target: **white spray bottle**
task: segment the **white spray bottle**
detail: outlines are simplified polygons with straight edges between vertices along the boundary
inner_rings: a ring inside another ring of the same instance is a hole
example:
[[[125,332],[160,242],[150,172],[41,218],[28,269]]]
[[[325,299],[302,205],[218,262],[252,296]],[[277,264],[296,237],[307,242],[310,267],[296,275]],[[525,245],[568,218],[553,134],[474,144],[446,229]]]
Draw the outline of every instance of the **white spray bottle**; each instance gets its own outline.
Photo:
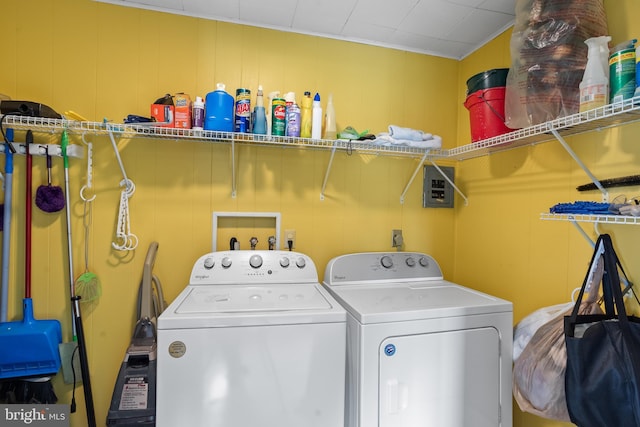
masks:
[[[603,63],[603,51],[608,51],[608,43],[612,38],[609,36],[591,37],[584,42],[588,47],[588,57],[583,78],[579,86],[580,90],[580,112],[586,111],[609,104],[609,79],[607,76],[608,63]]]

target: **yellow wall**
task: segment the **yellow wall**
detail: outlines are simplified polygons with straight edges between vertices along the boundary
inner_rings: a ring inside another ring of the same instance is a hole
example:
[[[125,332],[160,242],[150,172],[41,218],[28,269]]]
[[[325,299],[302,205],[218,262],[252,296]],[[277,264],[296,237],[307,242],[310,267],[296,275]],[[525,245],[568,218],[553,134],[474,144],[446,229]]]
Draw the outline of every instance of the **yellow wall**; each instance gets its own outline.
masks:
[[[540,221],[539,214],[556,203],[585,197],[599,201],[599,193],[576,193],[575,187],[589,180],[556,141],[455,164],[458,184],[470,199],[467,207],[457,195],[455,209],[422,209],[420,178],[410,188],[403,206],[398,200],[416,165],[416,160],[337,153],[323,202],[319,196],[330,153],[323,151],[237,146],[237,198],[231,198],[230,147],[226,145],[143,139],[122,139],[117,142],[128,174],[137,186],[130,203],[133,232],[140,237],[140,246],[133,254],[112,250],[122,176],[109,140],[103,136],[87,136],[94,146],[94,185],[96,196],[90,233],[89,264],[102,280],[103,294],[98,303],[83,306],[97,419],[104,421],[117,372],[134,324],[136,293],[148,244],[158,240],[160,247],[154,271],[161,280],[169,302],[185,287],[193,261],[211,248],[211,212],[254,211],[282,213],[282,227],[297,230],[297,249],[315,259],[320,277],[329,258],[347,252],[390,249],[391,229],[403,228],[406,250],[425,251],[438,259],[447,278],[513,301],[515,321],[537,308],[568,300],[571,290],[581,283],[592,250],[569,223]],[[90,120],[121,122],[126,114],[148,115],[148,103],[166,93],[182,92],[203,96],[222,80],[230,90],[241,87],[283,91],[333,93],[339,128],[348,125],[378,133],[391,124],[423,129],[442,136],[446,148],[469,143],[468,112],[463,108],[466,78],[480,71],[509,66],[509,30],[461,62],[382,48],[101,4],[88,0],[37,0],[3,3],[0,18],[0,37],[3,41],[0,92],[15,98],[42,102],[59,111],[74,110]],[[45,214],[34,208],[33,255],[33,294],[37,318],[57,318],[62,321],[65,342],[70,339],[66,234],[63,214]],[[637,145],[638,125],[628,126],[567,139],[595,175],[606,178],[636,173],[640,149]],[[19,317],[24,279],[24,158],[16,158],[10,309],[12,317]],[[74,276],[84,271],[81,187],[84,183],[85,161],[73,158],[71,165]],[[640,29],[633,19],[640,9],[632,0],[605,0],[613,43],[639,35]],[[639,236],[634,226],[600,226],[601,232],[611,232],[631,279],[640,273],[632,258]],[[234,229],[233,223],[222,235],[238,234],[245,249],[254,231],[265,246],[267,233],[258,223],[255,229]],[[534,427],[563,425],[521,413],[516,407],[513,426]],[[61,403],[70,402],[71,389],[58,375],[53,381]],[[46,180],[43,158],[34,158],[34,188]],[[73,427],[84,425],[84,405],[80,388],[77,414],[72,417]],[[63,186],[62,163],[54,158],[54,184]],[[638,188],[612,189],[612,194],[638,195]],[[36,142],[58,143],[57,138],[37,133]],[[83,144],[76,135],[71,143]]]
[[[420,129],[442,136],[447,147],[456,146],[458,101],[452,94],[458,81],[460,62],[399,51],[97,3],[90,0],[38,0],[4,3],[0,15],[0,38],[4,43],[0,80],[0,91],[14,99],[35,100],[62,112],[72,110],[92,121],[110,120],[121,123],[126,114],[149,115],[149,103],[168,92],[204,96],[222,81],[232,93],[238,86],[256,90],[259,83],[266,91],[295,91],[299,100],[305,90],[333,95],[339,128],[350,124],[360,131],[383,132],[390,123]],[[337,153],[322,202],[319,197],[330,151],[237,146],[237,197],[232,199],[230,149],[229,145],[145,139],[122,139],[117,141],[127,173],[137,187],[130,202],[131,228],[141,241],[133,254],[112,250],[122,175],[108,137],[87,135],[94,148],[94,187],[93,220],[90,229],[89,266],[102,280],[103,295],[97,304],[83,306],[97,421],[104,421],[119,367],[131,335],[135,314],[135,300],[147,248],[152,240],[160,243],[154,272],[160,279],[169,302],[186,286],[194,260],[211,249],[212,212],[281,212],[283,227],[297,230],[297,250],[313,257],[321,277],[328,259],[347,252],[391,250],[391,229],[403,229],[406,249],[426,252],[438,259],[447,277],[453,276],[454,250],[454,211],[421,208],[422,183],[419,175],[400,205],[400,196],[416,167],[418,160]],[[37,207],[34,211],[33,252],[33,295],[37,319],[58,318],[63,322],[64,341],[70,340],[66,234],[64,214],[43,214]],[[11,284],[11,317],[19,317],[24,279],[24,157],[16,158]],[[85,160],[71,159],[71,176],[74,276],[84,271],[82,203],[78,191],[85,182]],[[238,235],[244,249],[254,231],[260,241],[259,248],[266,248],[269,231],[258,223],[255,230],[225,228],[220,248],[226,248],[230,233]],[[61,403],[70,402],[71,389],[58,375],[53,382]],[[34,158],[34,188],[46,181],[43,157]],[[81,427],[85,420],[82,392],[78,389],[78,413],[72,416],[72,426]],[[54,185],[64,185],[60,158],[54,159]],[[59,143],[58,138],[36,133],[36,142]],[[78,134],[70,142],[82,145]]]
[[[456,207],[455,229],[455,280],[514,301],[514,322],[538,308],[569,301],[572,290],[582,284],[592,252],[590,245],[569,222],[542,221],[539,215],[557,203],[579,200],[603,201],[598,191],[578,192],[575,187],[591,181],[556,140],[539,145],[503,152],[485,157],[457,163],[459,184],[469,198],[469,205]],[[640,125],[633,124],[565,139],[596,177],[609,178],[637,174],[640,154]],[[459,104],[463,103],[466,78],[482,71],[509,66],[511,32],[507,31],[480,50],[461,61],[461,78],[458,85]],[[640,13],[640,6],[635,1],[605,0],[609,29],[613,45],[640,35],[640,26],[634,18]],[[640,230],[635,226],[599,225],[600,232],[611,234],[618,253],[631,280],[640,274],[640,266],[636,261]],[[570,425],[547,420],[522,412],[514,402],[514,427],[552,427]],[[470,141],[468,112],[459,106],[458,140],[461,145]],[[639,187],[610,188],[610,200],[621,193],[630,197],[640,193]],[[583,224],[584,229],[595,241],[596,235],[592,224]]]

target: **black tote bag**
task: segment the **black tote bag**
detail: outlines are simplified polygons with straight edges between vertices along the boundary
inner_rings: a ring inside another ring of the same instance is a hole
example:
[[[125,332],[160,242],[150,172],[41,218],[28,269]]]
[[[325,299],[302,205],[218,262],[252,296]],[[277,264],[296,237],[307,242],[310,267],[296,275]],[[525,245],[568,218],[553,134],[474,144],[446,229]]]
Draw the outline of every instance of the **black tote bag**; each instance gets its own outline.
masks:
[[[603,297],[605,315],[579,315],[578,312],[587,282],[586,278],[571,315],[565,317],[565,341],[567,353],[567,365],[565,375],[565,388],[568,411],[571,421],[579,427],[640,427],[640,319],[626,314],[618,269],[624,273],[614,249],[609,235],[603,234],[598,238],[591,264],[597,256],[602,256],[605,270],[602,281]],[[586,327],[584,334],[579,331]],[[605,248],[603,252],[598,248]]]

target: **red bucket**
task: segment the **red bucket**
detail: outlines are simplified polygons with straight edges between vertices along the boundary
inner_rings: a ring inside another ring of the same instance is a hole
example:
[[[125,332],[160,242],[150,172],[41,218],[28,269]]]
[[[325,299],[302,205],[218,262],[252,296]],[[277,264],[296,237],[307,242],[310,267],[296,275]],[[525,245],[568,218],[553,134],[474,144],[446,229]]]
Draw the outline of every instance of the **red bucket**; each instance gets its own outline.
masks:
[[[504,111],[505,97],[505,86],[479,90],[467,96],[464,106],[470,111],[471,138],[473,142],[479,141],[513,131],[505,125],[505,115]]]

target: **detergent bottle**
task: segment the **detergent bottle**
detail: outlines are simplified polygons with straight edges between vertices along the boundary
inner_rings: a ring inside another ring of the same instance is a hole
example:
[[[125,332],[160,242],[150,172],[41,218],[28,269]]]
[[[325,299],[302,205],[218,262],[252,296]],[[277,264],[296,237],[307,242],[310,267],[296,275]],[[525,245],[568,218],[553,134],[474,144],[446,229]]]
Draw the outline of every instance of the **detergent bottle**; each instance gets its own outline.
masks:
[[[234,128],[234,109],[235,101],[233,96],[226,92],[224,83],[218,83],[216,90],[207,94],[205,104],[205,116],[204,129],[209,130],[227,132],[233,132]]]
[[[309,91],[305,91],[301,103],[301,129],[300,136],[303,138],[311,138],[312,118],[312,103],[311,94]]]
[[[316,93],[313,100],[312,116],[311,139],[322,139],[322,112],[321,101],[319,93]]]
[[[256,105],[254,109],[253,126],[252,132],[255,134],[261,134],[263,135],[267,133],[267,122],[264,104],[263,95],[263,89],[261,85],[259,85],[258,88],[256,100]]]
[[[301,127],[301,110],[296,101],[294,92],[289,92],[285,94],[286,108],[286,136],[300,137]]]
[[[602,61],[602,54],[603,46],[608,52],[608,43],[612,38],[609,36],[591,37],[584,42],[588,47],[588,57],[583,78],[579,86],[580,92],[580,112],[586,111],[609,104],[609,80],[606,72],[607,64]]]

